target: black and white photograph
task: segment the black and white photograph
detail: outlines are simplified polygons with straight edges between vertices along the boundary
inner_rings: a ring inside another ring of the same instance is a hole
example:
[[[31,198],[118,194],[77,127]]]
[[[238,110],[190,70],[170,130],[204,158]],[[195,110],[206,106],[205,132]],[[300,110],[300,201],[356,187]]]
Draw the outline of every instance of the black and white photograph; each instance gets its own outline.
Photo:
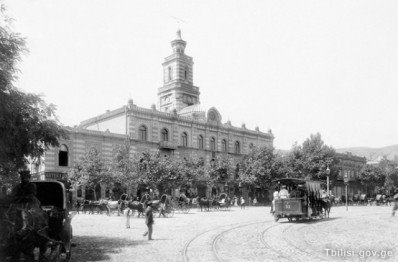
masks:
[[[175,262],[356,261],[398,261],[398,13],[398,1],[350,0],[145,0],[0,0],[0,262],[76,262],[125,261]]]

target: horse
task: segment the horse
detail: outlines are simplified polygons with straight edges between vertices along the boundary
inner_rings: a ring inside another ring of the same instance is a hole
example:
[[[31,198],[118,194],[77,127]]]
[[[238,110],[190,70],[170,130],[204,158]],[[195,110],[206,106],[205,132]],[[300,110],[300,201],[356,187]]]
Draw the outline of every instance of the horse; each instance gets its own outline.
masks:
[[[49,237],[48,216],[41,208],[30,205],[30,203],[17,203],[15,204],[11,204],[5,215],[3,222],[8,224],[6,227],[6,235],[7,242],[6,251],[14,260],[19,261],[21,252],[23,253],[25,261],[34,261],[34,255],[33,251],[38,246],[40,251],[39,260],[47,259],[51,256],[56,256],[53,254],[58,252],[54,249],[60,242],[54,240]],[[52,249],[48,253],[48,248]]]
[[[359,200],[361,205],[367,205],[368,201],[367,199],[367,195],[366,194],[362,194],[361,193],[360,198]]]
[[[213,201],[205,198],[197,197],[197,201],[200,207],[202,213],[203,209],[207,207],[207,211],[210,211],[210,206],[212,202]]]
[[[221,207],[221,205],[218,198],[215,198],[210,200],[211,201],[210,204],[211,202],[211,207],[215,209],[220,209]]]
[[[151,208],[152,206],[153,211],[159,211],[160,205],[160,204],[165,202],[167,197],[167,195],[162,195],[161,200],[152,200],[149,194],[146,194],[142,196],[140,201],[143,205],[144,209],[146,209],[148,201],[151,201],[152,203]]]
[[[322,198],[320,202],[322,210],[322,214],[323,212],[327,218],[329,218],[330,210],[331,210],[332,202],[327,196],[326,198]]]
[[[107,212],[107,215],[110,216],[112,212],[112,210],[117,210],[118,214],[120,217],[121,209],[122,200],[113,201],[105,199],[100,199],[99,202],[100,208],[105,207]]]
[[[142,213],[143,215],[144,209],[144,204],[139,202],[139,201],[124,200],[122,206],[122,208],[127,208],[126,219],[126,228],[130,228],[130,211],[137,210],[138,214],[138,216],[139,218]]]

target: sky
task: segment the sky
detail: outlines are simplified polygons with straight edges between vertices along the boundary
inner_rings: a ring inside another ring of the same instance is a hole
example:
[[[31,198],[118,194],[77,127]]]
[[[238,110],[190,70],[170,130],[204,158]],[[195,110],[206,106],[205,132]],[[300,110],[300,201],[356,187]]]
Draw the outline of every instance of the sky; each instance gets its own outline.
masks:
[[[346,0],[342,1],[292,0],[165,1],[97,0],[5,0],[8,15],[14,19],[12,29],[25,37],[29,51],[19,65],[20,73],[16,86],[25,91],[43,95],[45,101],[56,105],[59,119],[63,125],[74,126],[87,119],[125,105],[130,97],[139,106],[148,108],[157,101],[157,89],[162,86],[162,63],[164,58],[172,53],[170,42],[175,39],[177,28],[181,29],[182,37],[187,43],[185,53],[194,59],[194,84],[199,87],[201,104],[206,108],[215,107],[221,112],[223,122],[230,120],[235,127],[245,123],[247,128],[253,129],[257,126],[266,133],[270,128],[275,137],[274,146],[278,149],[290,149],[295,142],[301,143],[312,134],[319,132],[326,144],[338,148],[365,146],[378,147],[398,144],[398,1]]]

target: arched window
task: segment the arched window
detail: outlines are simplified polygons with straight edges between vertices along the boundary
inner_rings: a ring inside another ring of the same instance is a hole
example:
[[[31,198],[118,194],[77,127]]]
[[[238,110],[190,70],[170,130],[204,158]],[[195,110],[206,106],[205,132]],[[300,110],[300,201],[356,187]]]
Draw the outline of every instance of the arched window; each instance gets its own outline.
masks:
[[[141,125],[139,128],[139,139],[142,141],[147,141],[147,127],[145,125]]]
[[[163,130],[162,128],[161,135],[161,140],[164,141],[168,141],[169,139],[168,135],[168,131],[165,127]]]
[[[199,149],[203,149],[204,147],[204,140],[202,135],[199,135],[198,138],[198,147]]]
[[[235,144],[235,154],[240,154],[240,145],[239,141],[236,141]]]
[[[188,136],[186,132],[183,132],[181,136],[181,144],[183,147],[187,147],[188,145]]]
[[[215,151],[216,149],[216,142],[214,137],[211,137],[210,142],[210,149],[211,151]]]
[[[222,150],[223,152],[227,152],[227,143],[226,139],[223,139],[222,142]]]
[[[59,161],[59,166],[68,166],[68,147],[66,145],[62,144],[60,147],[58,159]]]
[[[170,65],[168,68],[168,79],[169,81],[172,80],[172,68]]]

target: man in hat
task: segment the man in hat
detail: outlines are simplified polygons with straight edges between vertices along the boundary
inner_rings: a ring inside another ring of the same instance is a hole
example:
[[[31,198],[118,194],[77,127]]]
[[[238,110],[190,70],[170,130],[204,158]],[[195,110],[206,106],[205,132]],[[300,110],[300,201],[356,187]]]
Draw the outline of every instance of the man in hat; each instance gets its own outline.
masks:
[[[153,215],[152,206],[152,202],[150,201],[148,201],[146,211],[145,209],[146,220],[145,222],[148,228],[148,230],[142,235],[144,236],[148,235],[148,240],[153,240],[152,238],[153,226],[154,222]]]
[[[20,173],[20,177],[21,183],[15,186],[12,191],[11,195],[13,203],[17,203],[24,204],[28,205],[29,208],[40,208],[40,201],[36,198],[37,188],[36,190],[36,185],[30,182],[30,180],[31,176],[30,171],[21,171]]]

